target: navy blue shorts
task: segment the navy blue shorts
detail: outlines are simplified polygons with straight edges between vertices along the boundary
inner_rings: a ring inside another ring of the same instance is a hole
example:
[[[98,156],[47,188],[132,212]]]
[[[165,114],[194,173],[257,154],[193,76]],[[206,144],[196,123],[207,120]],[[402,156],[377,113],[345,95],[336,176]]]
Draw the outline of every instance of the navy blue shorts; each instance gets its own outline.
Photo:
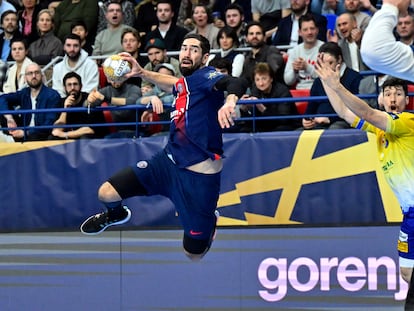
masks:
[[[140,183],[146,188],[148,195],[162,195],[167,197],[173,202],[181,220],[185,234],[194,239],[209,241],[214,233],[216,222],[216,217],[214,213],[219,196],[221,174],[204,174],[198,173],[177,167],[168,157],[164,150],[154,155],[149,161],[139,161],[133,169]]]
[[[405,259],[409,259],[414,260],[414,213],[410,212],[410,213],[404,215],[402,223],[401,222],[398,244],[398,250],[399,256]]]

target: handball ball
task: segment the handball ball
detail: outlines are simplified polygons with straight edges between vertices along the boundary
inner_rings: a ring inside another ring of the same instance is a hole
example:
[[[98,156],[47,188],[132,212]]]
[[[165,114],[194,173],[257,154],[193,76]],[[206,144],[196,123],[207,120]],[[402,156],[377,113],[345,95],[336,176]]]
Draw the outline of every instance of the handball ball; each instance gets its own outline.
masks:
[[[116,83],[120,83],[124,82],[127,78],[125,78],[125,74],[129,73],[131,70],[131,64],[127,61],[122,59],[122,57],[118,55],[112,55],[106,59],[102,65],[104,73],[107,79],[111,81]]]

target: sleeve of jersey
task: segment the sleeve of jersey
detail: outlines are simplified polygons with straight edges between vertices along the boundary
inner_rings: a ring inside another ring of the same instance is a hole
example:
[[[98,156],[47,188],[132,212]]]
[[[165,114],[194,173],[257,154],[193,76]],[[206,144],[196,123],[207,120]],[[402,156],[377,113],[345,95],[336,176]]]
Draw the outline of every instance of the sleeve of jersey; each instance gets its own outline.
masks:
[[[373,132],[373,129],[371,129],[372,125],[364,120],[359,118],[360,117],[355,117],[354,121],[352,122],[351,127],[362,130],[370,132]]]
[[[387,133],[391,133],[398,136],[408,135],[406,134],[414,135],[414,114],[406,112],[402,112],[404,113],[396,114],[392,113],[388,114],[387,130],[386,131]]]

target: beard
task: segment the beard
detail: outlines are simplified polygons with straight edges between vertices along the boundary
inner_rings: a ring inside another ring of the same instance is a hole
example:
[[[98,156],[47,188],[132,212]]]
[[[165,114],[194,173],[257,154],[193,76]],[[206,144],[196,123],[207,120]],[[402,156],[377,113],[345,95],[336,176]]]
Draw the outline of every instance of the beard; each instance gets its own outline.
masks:
[[[181,63],[180,64],[180,68],[179,66],[180,71],[183,76],[189,76],[193,74],[197,69],[201,68],[201,63],[193,64],[192,66],[188,67],[183,67]]]
[[[27,82],[28,86],[35,89],[39,89],[40,88],[42,84],[42,80],[41,79],[37,80],[38,79],[32,79],[29,83],[29,81]]]

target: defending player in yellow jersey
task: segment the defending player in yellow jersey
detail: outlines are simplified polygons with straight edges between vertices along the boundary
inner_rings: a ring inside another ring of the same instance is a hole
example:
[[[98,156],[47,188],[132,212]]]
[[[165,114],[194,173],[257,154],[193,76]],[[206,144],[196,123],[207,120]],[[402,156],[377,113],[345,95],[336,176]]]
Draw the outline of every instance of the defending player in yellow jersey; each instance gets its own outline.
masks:
[[[402,209],[403,215],[403,221],[401,225],[398,244],[400,270],[402,278],[409,283],[411,278],[414,262],[414,114],[404,111],[408,102],[407,81],[395,78],[390,78],[384,82],[380,96],[385,111],[372,108],[359,98],[351,93],[339,83],[339,68],[332,68],[330,56],[321,54],[315,66],[331,104],[339,116],[345,120],[353,127],[376,133],[378,154],[387,181],[397,198]]]

